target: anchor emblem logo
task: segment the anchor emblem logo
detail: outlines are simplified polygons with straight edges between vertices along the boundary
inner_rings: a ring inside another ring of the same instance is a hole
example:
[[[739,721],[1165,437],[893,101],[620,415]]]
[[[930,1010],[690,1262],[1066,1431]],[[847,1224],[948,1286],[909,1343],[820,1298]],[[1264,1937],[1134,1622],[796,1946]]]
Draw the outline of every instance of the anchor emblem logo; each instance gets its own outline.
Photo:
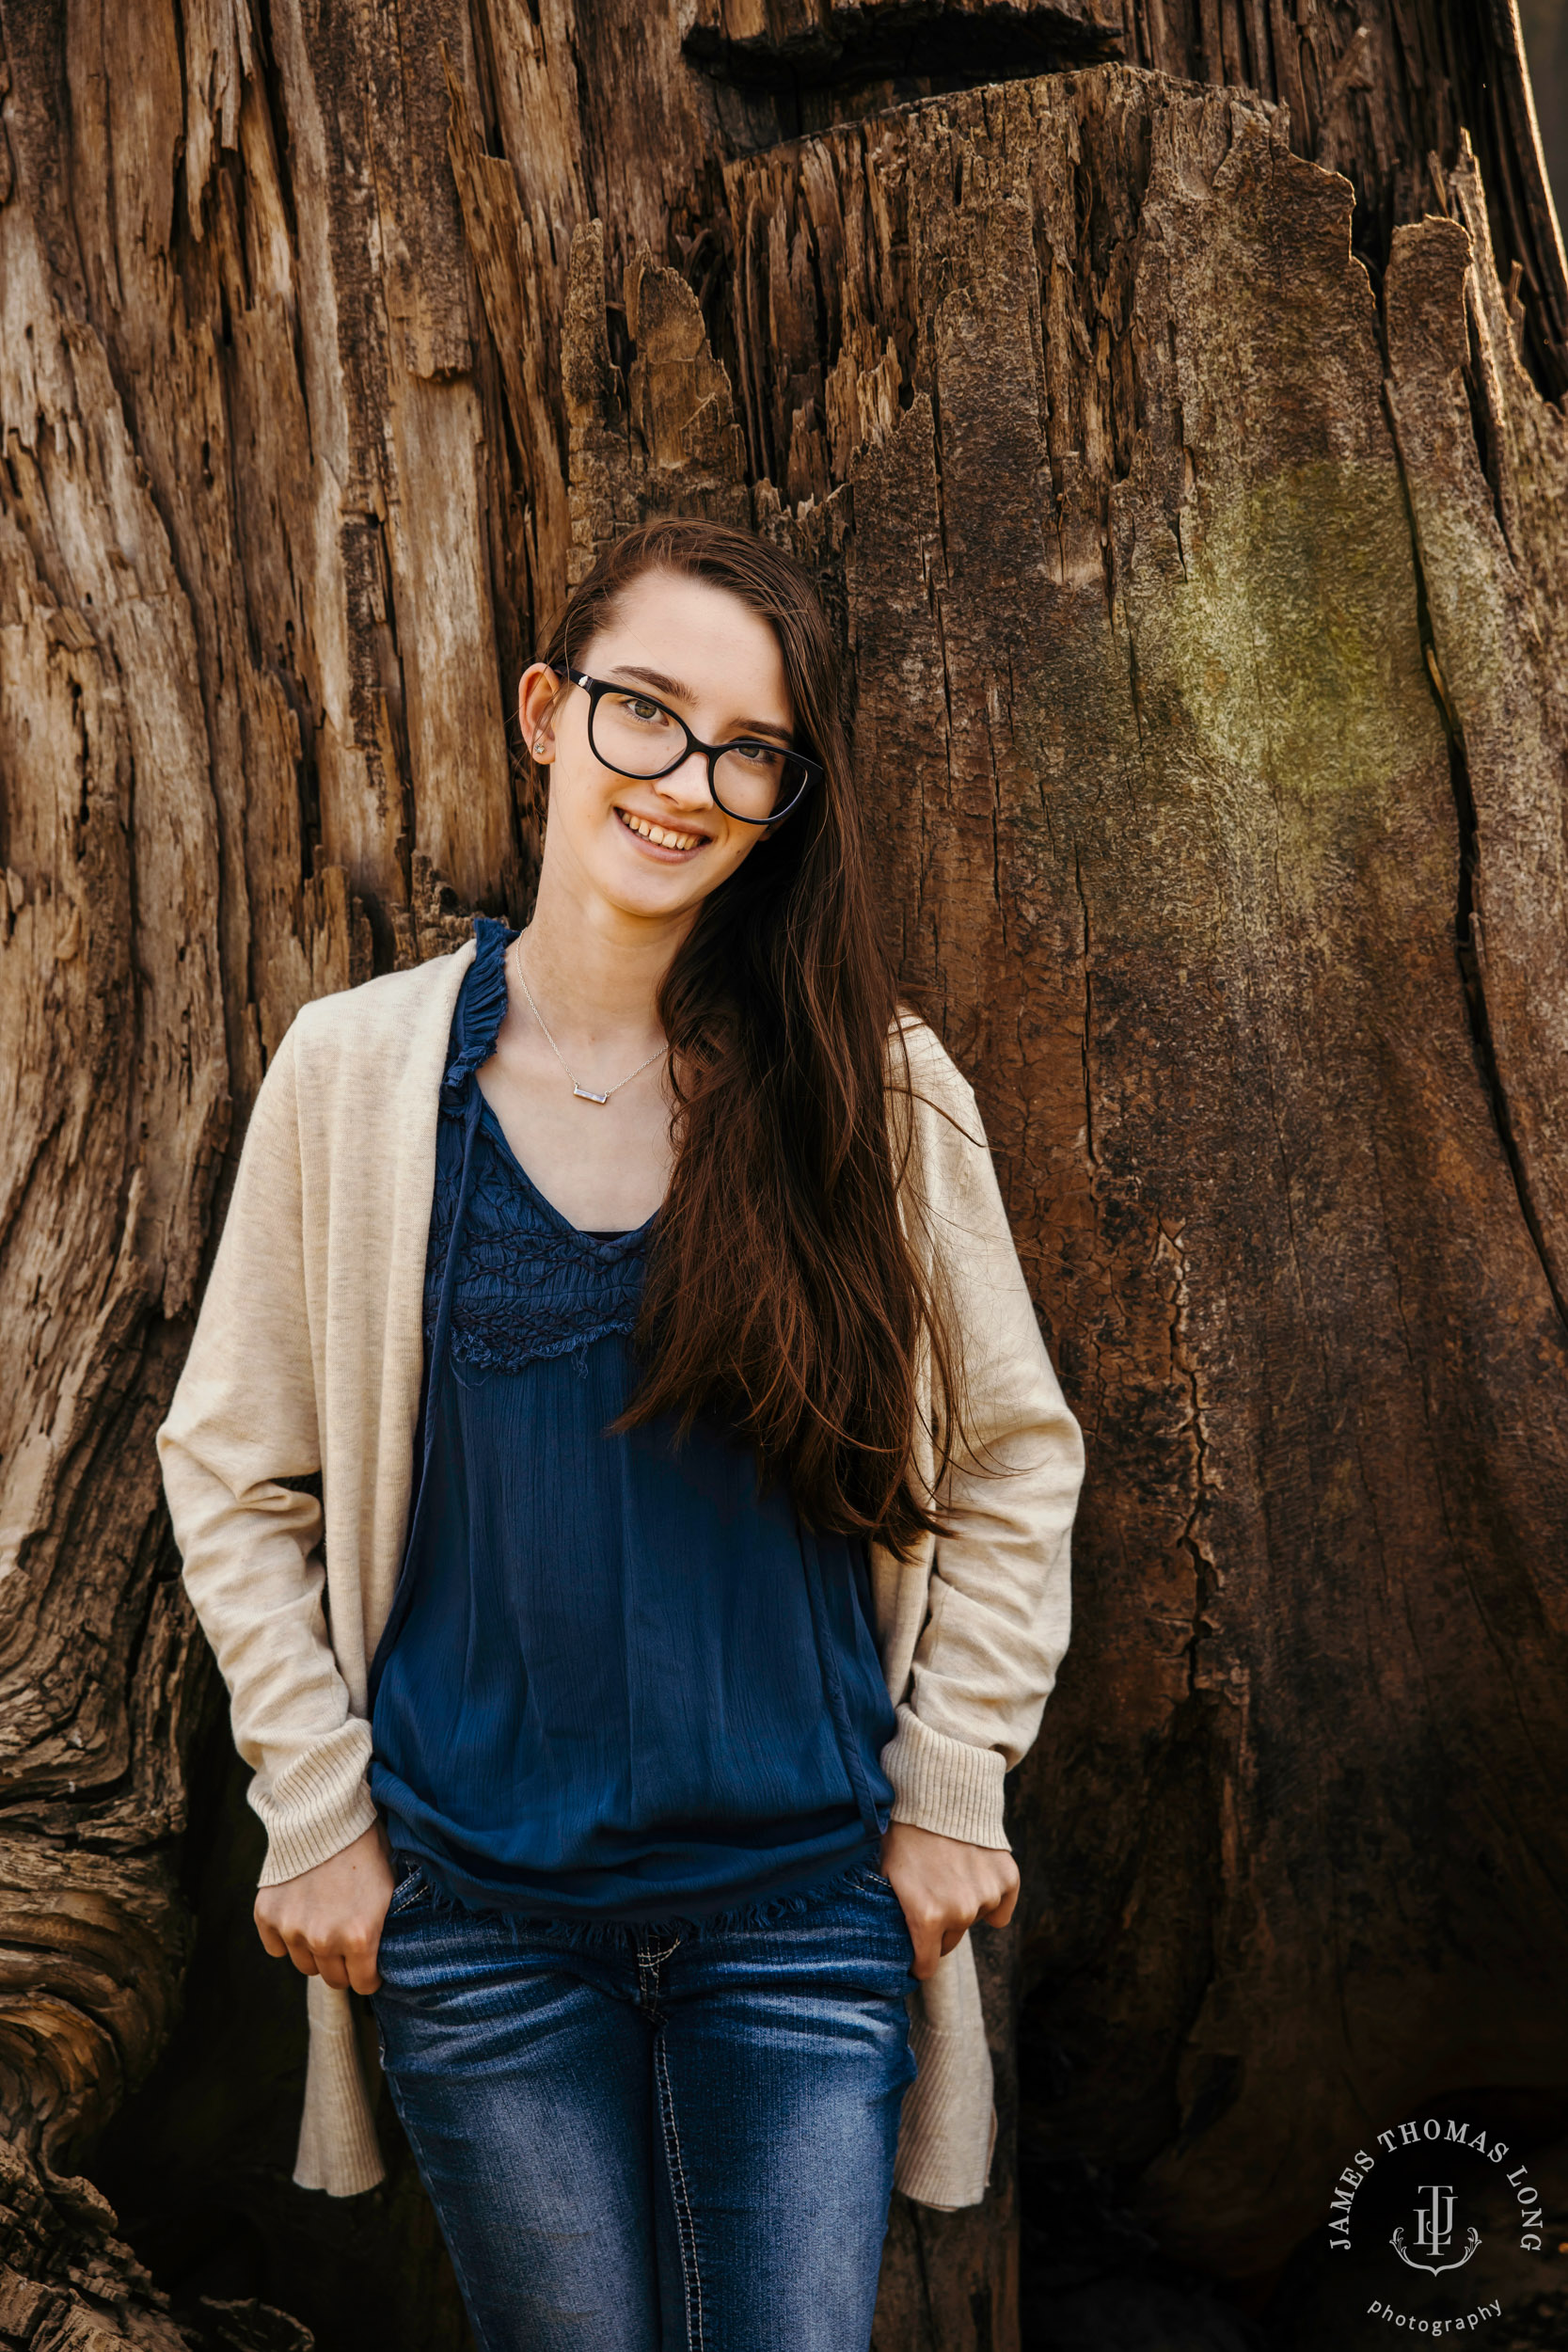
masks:
[[[1416,2244],[1422,2252],[1439,2256],[1449,2252],[1453,2241],[1454,2189],[1449,2185],[1420,2185],[1420,2196],[1427,2201],[1415,2206]],[[1449,2261],[1425,2261],[1406,2250],[1405,2232],[1402,2226],[1393,2231],[1390,2242],[1405,2265],[1427,2271],[1433,2276],[1460,2267],[1471,2258],[1481,2242],[1481,2232],[1473,2226],[1468,2230],[1465,2249]]]

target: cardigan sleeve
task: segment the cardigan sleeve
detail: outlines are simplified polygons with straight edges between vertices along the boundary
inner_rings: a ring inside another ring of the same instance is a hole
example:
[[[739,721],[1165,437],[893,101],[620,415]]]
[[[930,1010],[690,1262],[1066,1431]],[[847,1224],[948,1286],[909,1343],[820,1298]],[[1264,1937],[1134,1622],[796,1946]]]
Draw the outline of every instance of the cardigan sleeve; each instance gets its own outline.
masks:
[[[247,1796],[269,1834],[262,1885],[291,1879],[351,1843],[376,1817],[366,1776],[371,1752],[370,1725],[356,1714],[331,1648],[323,1604],[322,1504],[293,1483],[321,1470],[321,1448],[309,1309],[295,1083],[296,1025],[282,1039],[257,1096],[222,1235],[187,1359],[156,1443],[185,1586],[229,1690],[234,1742],[254,1774]]]
[[[969,1448],[951,1464],[938,1502],[948,1531],[935,1538],[925,1619],[895,1734],[880,1759],[896,1794],[892,1817],[973,1843],[1005,1849],[1003,1778],[1033,1743],[1069,1642],[1070,1626],[1070,1533],[1084,1471],[1084,1441],[1043,1344],[972,1090],[932,1040],[940,1081],[919,1117],[927,1244],[960,1356]]]

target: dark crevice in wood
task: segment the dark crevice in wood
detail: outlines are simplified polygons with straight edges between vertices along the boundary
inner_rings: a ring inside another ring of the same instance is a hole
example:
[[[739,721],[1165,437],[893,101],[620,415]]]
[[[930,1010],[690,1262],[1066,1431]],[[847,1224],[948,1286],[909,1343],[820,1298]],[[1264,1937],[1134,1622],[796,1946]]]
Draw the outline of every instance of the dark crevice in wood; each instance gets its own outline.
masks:
[[[306,685],[292,664],[264,664],[258,659],[257,669],[265,667],[292,710],[298,734],[299,751],[293,763],[297,794],[301,880],[309,882],[319,871],[325,859],[320,779],[317,757],[315,715]],[[291,621],[288,632],[292,653],[293,631]]]
[[[1479,821],[1463,736],[1434,678],[1434,694],[1444,716],[1459,835],[1459,869],[1454,924],[1455,948],[1475,1057],[1527,1230],[1560,1319],[1568,1331],[1568,1304],[1553,1279],[1549,1255],[1531,1199],[1492,1038],[1480,948],[1475,930],[1475,888],[1479,866]],[[1436,667],[1423,619],[1423,638],[1431,668]]]
[[[1187,1342],[1188,1295],[1186,1253],[1179,1231],[1170,1233],[1161,1227],[1162,1236],[1174,1260],[1175,1294],[1171,1307],[1170,1347],[1172,1367],[1188,1389],[1191,1411],[1190,1431],[1193,1447],[1193,1504],[1178,1539],[1178,1549],[1186,1555],[1194,1581],[1191,1636],[1185,1646],[1188,1695],[1197,1695],[1203,1688],[1200,1672],[1200,1652],[1206,1636],[1215,1630],[1208,1613],[1220,1587],[1214,1561],[1205,1549],[1197,1530],[1212,1495],[1200,1362]],[[1201,2127],[1189,2122],[1193,2137]]]
[[[1093,1003],[1090,961],[1092,940],[1089,909],[1083,883],[1081,854],[1074,851],[1074,882],[1082,916],[1083,958],[1083,1031],[1081,1054],[1084,1092],[1085,1155],[1091,1169],[1098,1167],[1091,1062]]]
[[[278,199],[282,210],[291,251],[298,251],[300,241],[293,167],[292,144],[285,96],[273,37],[271,16],[272,0],[254,0],[253,20],[260,69],[256,86],[268,123]],[[304,323],[299,304],[291,305],[290,326],[296,381],[303,387],[307,380],[304,341]],[[309,406],[302,404],[308,445],[305,454],[307,462],[314,464],[314,450],[309,446],[312,429]],[[237,192],[243,192],[245,181],[237,180]]]
[[[494,159],[506,160],[506,151],[497,100],[499,80],[495,52],[494,30],[489,8],[483,0],[477,0],[470,12],[470,25],[483,151]],[[444,40],[441,45],[449,84],[453,76],[449,46]]]
[[[397,937],[390,912],[383,898],[377,893],[368,892],[363,898],[363,912],[370,930],[372,945],[372,975],[378,977],[397,968]]]
[[[708,27],[693,27],[683,46],[689,62],[716,80],[786,99],[799,92],[832,87],[847,92],[879,81],[926,84],[919,95],[942,93],[1121,59],[1124,45],[1119,33],[1084,21],[1069,10],[989,10],[984,17],[912,8],[864,11],[839,36],[818,32],[776,41],[730,40]]]
[[[1551,1259],[1532,1200],[1492,1035],[1482,963],[1483,942],[1477,937],[1476,886],[1480,866],[1479,818],[1463,728],[1451,705],[1437,657],[1420,549],[1397,428],[1390,416],[1390,431],[1409,530],[1419,635],[1428,679],[1445,735],[1458,833],[1458,862],[1453,932],[1456,957],[1472,1051],[1524,1223],[1560,1321],[1568,1332],[1568,1302],[1553,1277]],[[1481,464],[1497,503],[1497,490],[1488,460],[1490,437],[1469,370],[1465,371]]]
[[[606,306],[607,339],[611,367],[625,382],[636,358],[636,345],[628,328],[625,303],[612,297],[607,297]]]
[[[253,0],[252,18],[261,69],[257,87],[267,115],[277,172],[277,184],[292,250],[299,249],[299,227],[293,183],[288,114],[272,28],[272,0]]]
[[[1537,144],[1528,130],[1525,62],[1506,0],[1470,0],[1469,6],[1442,12],[1444,59],[1458,132],[1440,161],[1450,169],[1462,160],[1465,132],[1473,145],[1488,203],[1500,271],[1505,262],[1518,260],[1528,293],[1521,360],[1544,396],[1558,401],[1568,391],[1568,287],[1560,231]]]
[[[1498,453],[1484,393],[1481,358],[1476,320],[1472,307],[1467,299],[1465,309],[1468,364],[1461,371],[1481,472],[1486,481],[1497,526],[1506,546],[1511,543],[1501,494]]]

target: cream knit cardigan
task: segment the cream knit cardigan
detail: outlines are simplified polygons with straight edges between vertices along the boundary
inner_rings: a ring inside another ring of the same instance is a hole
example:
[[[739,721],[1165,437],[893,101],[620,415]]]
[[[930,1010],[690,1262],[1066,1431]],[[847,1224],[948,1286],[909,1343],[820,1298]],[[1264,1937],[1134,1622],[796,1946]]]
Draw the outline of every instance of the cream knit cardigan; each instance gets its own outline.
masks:
[[[409,1512],[422,1356],[422,1290],[434,1185],[438,1094],[456,994],[474,950],[471,941],[451,955],[308,1004],[278,1044],[257,1100],[190,1354],[156,1442],[186,1587],[229,1689],[235,1742],[254,1774],[248,1795],[268,1834],[262,1885],[290,1879],[344,1848],[372,1823],[366,1672],[391,1603]],[[904,1565],[872,1549],[877,1634],[898,1729],[880,1759],[896,1794],[893,1819],[1003,1849],[1003,1777],[1033,1741],[1069,1635],[1069,1532],[1082,1473],[1082,1441],[1041,1343],[971,1091],[929,1029],[905,1015],[915,1130],[903,1209],[954,1301],[974,1428],[1005,1475],[951,1470],[944,1506],[954,1530]],[[994,2135],[990,2065],[972,1947],[967,1936],[911,1998],[917,2075],[903,2106],[896,2183],[913,2200],[948,2209],[981,2200]],[[383,2176],[349,1994],[309,1979],[309,2055],[295,2182],[342,2197],[369,2189]],[[324,1501],[283,1482],[321,1471]],[[895,1054],[891,1117],[902,1119]]]

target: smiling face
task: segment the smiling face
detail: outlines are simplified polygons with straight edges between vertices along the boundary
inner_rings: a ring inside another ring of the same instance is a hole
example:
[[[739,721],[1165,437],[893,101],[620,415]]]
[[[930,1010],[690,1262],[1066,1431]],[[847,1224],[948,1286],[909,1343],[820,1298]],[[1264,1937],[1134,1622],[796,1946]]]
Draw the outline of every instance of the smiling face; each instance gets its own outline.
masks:
[[[574,897],[626,917],[666,922],[689,917],[766,835],[766,827],[742,822],[714,803],[704,755],[690,752],[672,771],[657,777],[621,775],[603,764],[589,741],[590,694],[534,663],[523,675],[518,710],[526,739],[551,770],[543,888],[565,884]],[[623,595],[589,644],[572,648],[573,667],[626,690],[616,724],[629,740],[673,733],[647,697],[678,713],[698,739],[717,745],[743,737],[788,744],[794,718],[780,645],[770,625],[733,594],[709,581],[659,571],[643,574]],[[608,751],[615,739],[603,705],[596,740]],[[639,764],[643,754],[627,749],[626,764]]]

